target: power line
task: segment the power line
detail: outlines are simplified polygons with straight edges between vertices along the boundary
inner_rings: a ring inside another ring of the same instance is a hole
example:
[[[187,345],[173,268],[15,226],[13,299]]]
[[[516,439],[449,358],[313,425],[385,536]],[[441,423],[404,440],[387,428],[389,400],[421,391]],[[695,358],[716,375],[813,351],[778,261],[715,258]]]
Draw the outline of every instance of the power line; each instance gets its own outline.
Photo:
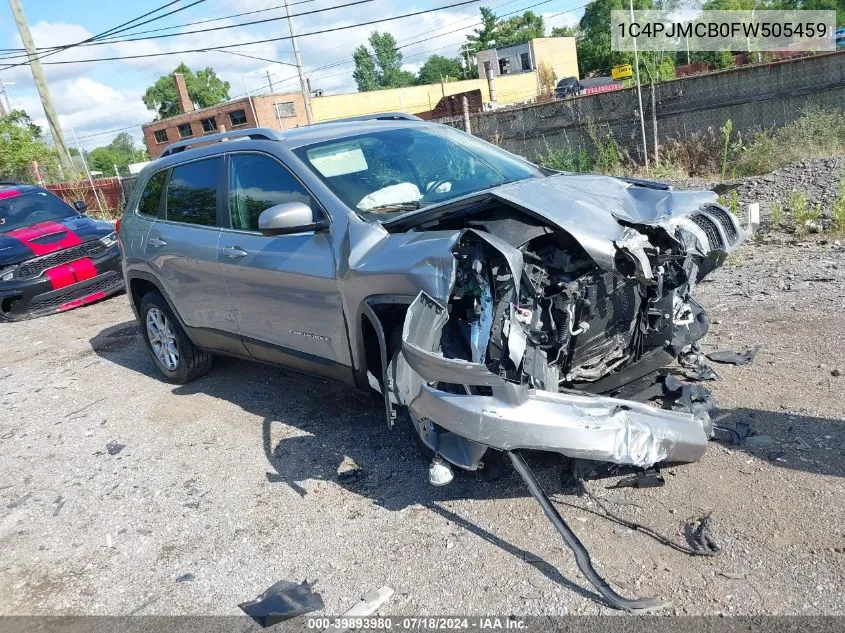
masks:
[[[213,22],[266,12],[284,8],[284,5],[276,5],[276,6],[233,14],[214,18],[210,18],[182,24],[173,25],[152,29],[128,33],[128,36],[132,36],[158,32]],[[25,50],[21,48],[0,48],[0,53],[19,53]],[[57,45],[52,47],[37,47],[36,50],[41,51],[46,51],[55,50],[66,45]],[[291,6],[313,2],[316,0],[299,0],[288,4]],[[109,42],[114,41],[109,39],[100,40],[98,41]],[[142,25],[134,25],[130,28],[135,28]],[[15,55],[16,58],[21,55]]]
[[[288,40],[292,38],[289,36],[277,37],[225,45],[214,46],[192,49],[135,55],[115,56],[89,59],[46,62],[44,63],[53,65],[85,63],[93,63],[103,61],[117,61],[127,59],[135,59],[204,52],[209,52],[242,46]],[[461,6],[478,3],[484,0],[463,0],[463,1],[429,9],[343,26],[334,27],[300,34],[296,37],[305,37],[324,34],[412,17]],[[1,70],[24,64],[15,64],[0,69]]]
[[[280,17],[266,18],[253,21],[194,30],[175,33],[169,33],[135,38],[96,40],[83,45],[86,47],[91,46],[104,45],[161,39],[180,36],[193,35],[235,28],[245,27],[283,20],[288,20],[288,16],[278,16]],[[315,14],[346,8],[353,6],[369,3],[376,0],[356,0],[344,4],[292,14],[290,18]]]
[[[171,1],[159,7],[139,16],[79,42],[72,44],[68,44],[55,47],[42,54],[38,55],[34,58],[39,60],[56,54],[77,46],[81,46],[115,34],[121,33],[133,28],[159,20],[202,3],[207,0],[195,0],[191,3],[145,21],[138,24],[131,24],[180,2],[182,0],[171,0]],[[17,63],[6,66],[0,70],[5,70],[30,63],[31,59],[27,61]],[[20,55],[16,57],[22,57],[28,55]],[[47,63],[57,63],[55,62],[44,62]],[[15,56],[7,58],[10,59]]]
[[[85,140],[114,133],[142,127],[150,122],[141,123],[85,136],[80,139]],[[310,73],[312,73],[354,63],[347,58],[342,59],[311,70]],[[460,44],[461,40],[432,49],[429,49],[407,56],[409,58],[417,57],[448,48]],[[540,5],[547,4],[550,0],[544,0],[544,1],[509,12],[498,17],[502,18],[507,17],[523,12]],[[405,44],[397,48],[404,48],[442,37],[457,32],[455,31],[450,31],[421,40]],[[549,18],[583,9],[591,3],[587,3],[562,11],[549,15]],[[279,63],[288,64],[283,62],[230,51],[221,50],[217,52],[226,52],[233,53],[271,63]],[[415,34],[399,41],[405,41],[416,38],[425,34],[437,31],[439,29],[430,29],[430,30]],[[318,76],[315,79],[327,79],[348,74],[349,73],[345,71],[328,75]],[[299,76],[284,77],[279,81],[279,85],[297,80]],[[496,9],[512,4],[519,0],[510,0],[492,8]],[[460,31],[482,24],[483,23],[479,21],[457,30]],[[258,90],[252,93],[255,96],[266,94],[268,89]],[[228,101],[233,101],[246,95],[246,93],[238,94],[229,98]],[[270,77],[278,77],[278,73],[271,73]],[[447,6],[440,9],[452,8]],[[464,18],[462,21],[473,18]],[[461,5],[470,3],[464,2]]]
[[[215,18],[210,18],[178,25],[174,25],[142,31],[138,31],[127,34],[132,36],[158,32],[202,24],[251,15],[280,9],[284,9],[284,5],[276,5],[276,6],[228,15]],[[316,0],[299,0],[288,4],[291,6],[313,2]]]
[[[405,48],[462,31],[483,24],[481,20],[459,29],[453,30],[420,40],[401,45],[397,47],[398,49]],[[311,70],[309,74],[323,70],[344,66],[354,63],[350,58],[346,57],[317,68]],[[497,17],[504,18],[519,14],[536,7],[552,1],[553,0],[544,0],[541,2],[526,6],[506,13]],[[435,49],[431,49],[407,57],[409,58],[444,49],[454,45],[460,44],[462,42],[456,42],[452,44]],[[564,13],[578,10],[584,7],[591,3],[587,3],[558,13],[553,14],[548,17],[555,17]],[[312,74],[312,79],[328,79],[346,74],[346,72],[323,76],[314,77]],[[432,32],[438,29],[432,29],[423,33],[419,33],[404,40],[413,39],[421,35]],[[514,0],[494,6],[493,9],[497,9],[509,4],[513,4]],[[290,77],[281,80],[280,84],[295,79]],[[465,18],[463,21],[472,18]]]

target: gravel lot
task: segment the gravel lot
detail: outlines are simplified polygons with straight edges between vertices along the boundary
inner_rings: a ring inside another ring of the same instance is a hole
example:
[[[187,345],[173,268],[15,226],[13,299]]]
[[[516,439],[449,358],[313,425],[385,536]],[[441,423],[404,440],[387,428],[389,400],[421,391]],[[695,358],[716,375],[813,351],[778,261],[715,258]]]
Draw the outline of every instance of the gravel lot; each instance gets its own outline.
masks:
[[[218,359],[211,374],[186,387],[162,383],[142,344],[125,295],[62,315],[2,326],[5,348],[0,365],[0,614],[238,614],[237,603],[254,598],[279,579],[315,581],[330,615],[346,611],[364,592],[386,584],[397,590],[382,614],[612,614],[578,572],[573,559],[514,472],[491,484],[464,472],[448,488],[434,489],[426,483],[426,466],[404,430],[387,431],[379,401],[336,384],[286,371],[229,359]],[[562,488],[556,459],[534,454],[529,461],[591,553],[599,569],[626,595],[655,595],[671,601],[670,614],[845,614],[845,376],[833,375],[845,369],[845,250],[830,244],[749,243],[699,290],[714,322],[705,350],[763,346],[753,365],[716,367],[722,378],[712,386],[726,424],[747,421],[759,436],[744,448],[713,443],[701,463],[664,469],[665,488],[605,490],[614,479],[591,480],[590,491],[614,501],[615,511],[679,539],[684,520],[713,511],[713,535],[724,550],[717,558],[691,558],[595,514],[596,506]],[[340,483],[337,468],[352,458],[364,476]]]

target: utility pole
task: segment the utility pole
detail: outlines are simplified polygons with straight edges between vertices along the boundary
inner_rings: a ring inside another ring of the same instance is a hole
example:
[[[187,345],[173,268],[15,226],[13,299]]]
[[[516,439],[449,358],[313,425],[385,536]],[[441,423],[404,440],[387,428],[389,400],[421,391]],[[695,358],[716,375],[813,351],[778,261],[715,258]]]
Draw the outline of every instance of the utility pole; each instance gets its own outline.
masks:
[[[82,160],[87,178],[92,188],[93,195],[97,203],[99,211],[103,214],[103,206],[97,191],[83,151],[75,133],[75,129],[71,126],[72,133],[77,149]]]
[[[251,93],[248,87],[246,82],[244,73],[241,73],[245,91],[248,97],[249,102],[254,121],[255,121],[255,127],[260,127],[253,101]]]
[[[291,36],[291,40],[293,48],[305,107],[307,120],[308,125],[313,124],[313,116],[311,107],[310,96],[303,74],[301,58],[299,49],[295,34],[294,26],[289,11],[288,0],[284,0],[287,19]]]
[[[636,38],[633,38],[634,66],[635,68],[640,120],[643,149],[643,155],[645,163],[645,167],[648,172],[649,169],[648,147],[647,145],[642,96],[638,58],[638,53],[637,49]],[[631,22],[634,23],[634,15],[633,0],[629,0]]]
[[[267,80],[270,93],[274,93],[274,88],[273,84],[269,70],[267,70],[266,73]]]
[[[20,4],[20,0],[8,0],[20,34],[23,45],[26,50],[33,78],[40,97],[51,134],[58,153],[59,163],[65,171],[72,172],[73,168],[69,153],[62,132],[58,117],[55,111],[52,100],[36,50],[35,45]]]

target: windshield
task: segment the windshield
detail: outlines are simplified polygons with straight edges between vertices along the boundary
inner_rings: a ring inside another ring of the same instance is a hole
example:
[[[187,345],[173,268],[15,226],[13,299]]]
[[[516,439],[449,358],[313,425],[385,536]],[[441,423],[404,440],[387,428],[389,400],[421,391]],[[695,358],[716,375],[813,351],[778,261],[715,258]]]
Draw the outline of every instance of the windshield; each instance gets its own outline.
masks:
[[[12,190],[0,193],[0,233],[4,233],[45,221],[66,219],[66,218],[78,216],[78,213],[69,206],[53,195],[45,191],[34,191],[23,193],[18,193]]]
[[[456,198],[463,195],[512,181],[544,176],[538,169],[495,147],[445,126],[435,130],[429,127],[415,126],[375,131],[371,133],[305,146],[294,151],[314,171],[333,192],[351,208],[367,219],[387,219],[384,214],[393,214]]]

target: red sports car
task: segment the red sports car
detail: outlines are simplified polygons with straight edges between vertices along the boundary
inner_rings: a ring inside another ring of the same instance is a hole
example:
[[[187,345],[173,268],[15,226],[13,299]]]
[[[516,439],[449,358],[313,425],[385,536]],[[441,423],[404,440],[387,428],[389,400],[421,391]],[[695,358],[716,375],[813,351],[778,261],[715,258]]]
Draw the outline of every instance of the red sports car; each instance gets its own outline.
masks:
[[[122,290],[124,286],[120,262],[120,252],[114,226],[107,222],[93,220],[83,214],[86,205],[80,201],[72,207],[50,192],[37,186],[2,183],[0,187],[0,320],[16,320],[64,311],[87,304]]]

